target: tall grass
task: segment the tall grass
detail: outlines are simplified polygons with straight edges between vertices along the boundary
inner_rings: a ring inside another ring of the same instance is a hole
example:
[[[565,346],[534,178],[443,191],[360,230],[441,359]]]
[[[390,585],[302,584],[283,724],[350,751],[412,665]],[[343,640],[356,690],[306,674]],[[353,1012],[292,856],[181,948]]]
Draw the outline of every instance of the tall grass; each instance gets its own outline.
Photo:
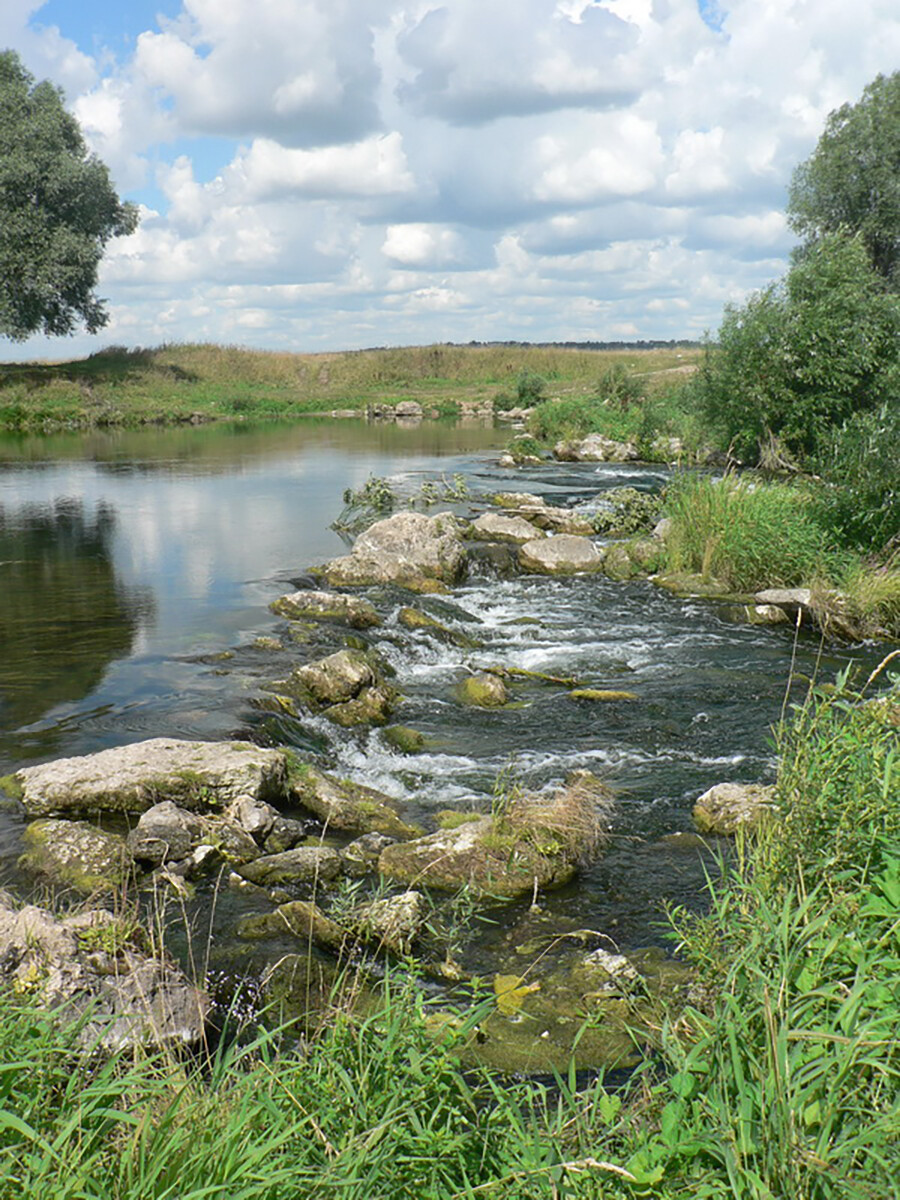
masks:
[[[672,523],[666,546],[668,570],[712,576],[737,591],[751,591],[762,587],[791,586],[819,579],[830,581],[844,565],[830,544],[826,530],[818,523],[807,493],[788,484],[759,485],[748,479],[730,476],[717,480],[702,475],[685,475],[674,481],[668,492],[665,510]]]

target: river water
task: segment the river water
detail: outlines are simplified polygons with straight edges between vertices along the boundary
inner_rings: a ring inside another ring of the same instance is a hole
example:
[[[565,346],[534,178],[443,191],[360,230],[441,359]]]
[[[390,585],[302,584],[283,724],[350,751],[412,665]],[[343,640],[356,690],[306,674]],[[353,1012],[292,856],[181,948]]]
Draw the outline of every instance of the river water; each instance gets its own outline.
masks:
[[[338,648],[344,631],[322,628],[306,646],[289,642],[276,654],[253,647],[254,638],[285,634],[267,605],[309,567],[345,550],[330,524],[343,509],[342,493],[373,475],[390,477],[402,493],[461,474],[473,498],[456,511],[478,512],[477,496],[511,488],[536,492],[556,503],[588,503],[603,490],[626,483],[651,491],[663,485],[669,472],[655,466],[551,463],[510,473],[495,465],[505,430],[425,424],[411,429],[342,421],[311,420],[287,425],[207,427],[0,440],[0,775],[30,763],[163,735],[214,740],[237,735],[291,742],[324,766],[403,798],[416,812],[487,806],[498,775],[529,789],[551,787],[573,768],[588,767],[616,788],[617,803],[610,849],[582,878],[548,900],[560,921],[607,932],[625,950],[659,941],[664,901],[696,905],[710,861],[690,835],[692,802],[716,781],[770,781],[774,765],[771,729],[782,710],[791,673],[829,679],[851,659],[867,669],[880,659],[878,648],[822,646],[817,638],[737,625],[711,602],[676,599],[647,582],[472,575],[450,598],[416,600],[448,625],[477,637],[479,648],[463,651],[397,625],[401,593],[374,597],[386,623],[369,638],[392,666],[404,701],[394,719],[427,735],[425,752],[409,757],[388,749],[379,732],[348,733],[312,716],[293,720],[267,712],[265,684],[301,662]],[[462,708],[453,687],[469,669],[496,664],[576,678],[586,686],[629,690],[637,699],[605,704],[573,701],[561,685],[514,684],[516,703],[496,712]],[[0,813],[0,885],[29,886],[16,867],[22,828],[18,818]],[[499,953],[525,906],[508,908],[482,931],[481,943]],[[218,905],[214,939],[224,947],[240,904],[230,900]]]

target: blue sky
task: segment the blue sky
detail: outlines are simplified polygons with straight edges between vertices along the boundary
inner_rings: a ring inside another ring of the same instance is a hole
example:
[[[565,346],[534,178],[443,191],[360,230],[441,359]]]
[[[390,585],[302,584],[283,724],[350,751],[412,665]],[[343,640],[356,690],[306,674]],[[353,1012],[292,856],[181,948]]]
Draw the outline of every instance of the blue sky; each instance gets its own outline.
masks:
[[[900,9],[890,0],[629,0],[365,0],[2,0],[0,45],[16,48],[33,74],[60,84],[92,147],[109,166],[120,193],[143,206],[139,231],[109,245],[97,291],[109,301],[110,325],[98,336],[0,346],[3,358],[88,353],[106,344],[206,340],[306,351],[473,339],[569,340],[696,337],[718,325],[724,307],[781,274],[793,243],[782,212],[792,169],[813,149],[829,111],[858,95],[875,74],[900,64]]]

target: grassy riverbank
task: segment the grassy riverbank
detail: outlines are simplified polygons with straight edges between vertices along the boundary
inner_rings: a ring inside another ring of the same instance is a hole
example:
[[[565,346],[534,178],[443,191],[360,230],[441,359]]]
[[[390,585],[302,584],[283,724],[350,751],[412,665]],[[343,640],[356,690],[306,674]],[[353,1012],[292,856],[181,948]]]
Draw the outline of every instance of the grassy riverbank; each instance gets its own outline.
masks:
[[[340,409],[365,409],[368,404],[414,400],[441,413],[453,414],[462,403],[514,402],[521,376],[543,379],[547,396],[582,397],[596,393],[599,378],[614,365],[639,374],[651,386],[675,378],[700,357],[699,349],[587,351],[555,347],[442,345],[309,355],[247,350],[235,347],[172,344],[150,349],[109,348],[81,361],[0,365],[0,430],[36,431],[208,420],[261,419]]]
[[[458,1067],[456,1052],[484,1015],[477,1003],[457,1027],[437,1022],[419,990],[401,982],[387,985],[380,1009],[357,1018],[343,995],[304,1047],[284,1043],[284,1032],[262,1033],[248,1045],[215,1054],[195,1068],[163,1056],[124,1054],[103,1062],[76,1049],[76,1033],[29,1009],[27,994],[0,996],[0,1196],[47,1200],[280,1199],[437,1200],[646,1197],[757,1200],[887,1200],[900,1190],[900,1003],[896,994],[900,949],[900,679],[891,676],[892,660],[866,681],[842,680],[808,699],[780,728],[776,812],[755,839],[745,841],[715,887],[707,917],[672,914],[673,928],[696,972],[690,991],[660,1017],[659,1052],[623,1089],[561,1077],[550,1086]]]

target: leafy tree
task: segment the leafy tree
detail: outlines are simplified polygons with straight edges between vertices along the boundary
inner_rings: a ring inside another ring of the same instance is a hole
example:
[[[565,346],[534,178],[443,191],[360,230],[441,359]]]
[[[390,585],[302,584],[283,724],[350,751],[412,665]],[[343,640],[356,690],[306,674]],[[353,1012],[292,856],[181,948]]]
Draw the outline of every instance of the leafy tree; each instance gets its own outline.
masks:
[[[879,75],[865,89],[859,103],[845,105],[830,114],[824,131],[812,155],[795,169],[789,193],[788,215],[791,228],[805,240],[805,249],[815,245],[824,235],[841,231],[861,235],[875,270],[896,290],[900,290],[900,71],[887,76]]]
[[[783,465],[786,457],[812,454],[826,434],[858,412],[871,410],[895,396],[900,385],[900,297],[889,293],[870,263],[861,238],[829,233],[822,236],[782,279],[750,297],[743,306],[727,306],[716,346],[710,348],[698,382],[701,404],[707,420],[721,432],[739,457]]]
[[[69,335],[81,321],[92,334],[104,326],[108,318],[101,301],[94,294],[99,263],[108,239],[133,232],[138,222],[135,206],[119,201],[104,164],[87,150],[77,122],[65,109],[61,91],[47,81],[36,83],[13,51],[0,52],[0,335],[21,341],[38,330],[50,335]]]

